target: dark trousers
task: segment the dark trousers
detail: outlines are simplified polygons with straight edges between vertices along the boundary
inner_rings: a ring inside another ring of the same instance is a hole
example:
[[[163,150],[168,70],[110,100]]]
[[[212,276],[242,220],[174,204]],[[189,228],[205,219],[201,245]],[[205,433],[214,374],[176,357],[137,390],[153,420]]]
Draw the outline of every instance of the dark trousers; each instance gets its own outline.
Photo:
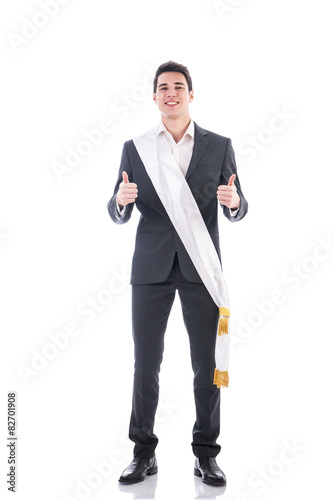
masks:
[[[162,283],[137,285],[132,285],[132,314],[135,355],[135,364],[133,394],[129,434],[130,439],[135,443],[134,450],[134,457],[152,458],[159,439],[153,432],[155,415],[159,396],[159,373],[163,355],[164,337],[170,312],[177,289],[180,298],[185,326],[189,336],[192,366],[194,375],[194,394],[196,410],[196,419],[193,429],[192,449],[196,457],[216,457],[221,448],[216,442],[220,427],[220,390],[213,383],[215,360],[215,345],[219,313],[218,308],[203,284],[188,282],[182,277],[176,252],[174,263],[168,279]]]

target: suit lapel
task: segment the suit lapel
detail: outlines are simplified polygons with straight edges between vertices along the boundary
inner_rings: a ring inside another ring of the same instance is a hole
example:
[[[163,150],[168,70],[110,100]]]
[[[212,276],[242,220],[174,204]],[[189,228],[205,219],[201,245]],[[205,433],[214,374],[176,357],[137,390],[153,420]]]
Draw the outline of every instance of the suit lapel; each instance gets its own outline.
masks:
[[[201,158],[207,147],[209,142],[208,133],[194,122],[195,128],[194,144],[193,153],[191,159],[185,178],[188,179],[188,178],[194,170]]]

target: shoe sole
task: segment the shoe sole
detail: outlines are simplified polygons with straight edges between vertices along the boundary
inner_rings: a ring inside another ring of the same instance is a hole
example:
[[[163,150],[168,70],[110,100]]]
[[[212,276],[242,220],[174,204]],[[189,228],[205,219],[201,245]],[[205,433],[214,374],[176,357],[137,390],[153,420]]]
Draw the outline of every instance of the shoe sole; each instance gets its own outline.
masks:
[[[226,486],[226,481],[222,482],[215,482],[214,480],[210,481],[208,480],[202,479],[202,482],[209,485],[214,486]],[[199,469],[195,468],[194,469],[194,474],[198,477],[202,477],[202,474]]]
[[[124,484],[129,484],[127,485],[133,484],[144,481],[144,480],[146,476],[145,477],[135,480],[123,480],[119,479],[119,483]],[[154,475],[158,472],[158,468],[157,466],[153,468],[152,468],[147,471],[146,475],[151,476],[149,475]]]

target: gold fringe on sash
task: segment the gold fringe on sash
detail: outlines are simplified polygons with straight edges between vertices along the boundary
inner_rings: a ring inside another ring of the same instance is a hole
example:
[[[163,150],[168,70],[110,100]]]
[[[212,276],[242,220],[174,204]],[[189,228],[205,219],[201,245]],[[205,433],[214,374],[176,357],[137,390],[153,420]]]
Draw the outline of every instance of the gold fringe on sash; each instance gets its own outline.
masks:
[[[228,319],[230,316],[230,309],[223,307],[219,307],[219,318],[218,331],[218,335],[224,335],[228,334]],[[216,368],[215,367],[213,384],[219,388],[224,387],[228,387],[229,382],[229,378],[228,371],[221,371]]]
[[[228,318],[230,315],[230,309],[224,307],[220,307],[219,310],[219,316],[218,335],[227,334],[228,334]]]
[[[214,379],[213,384],[217,386],[219,388],[224,387],[228,387],[229,382],[229,378],[228,371],[220,371],[216,369],[215,370],[214,375]]]

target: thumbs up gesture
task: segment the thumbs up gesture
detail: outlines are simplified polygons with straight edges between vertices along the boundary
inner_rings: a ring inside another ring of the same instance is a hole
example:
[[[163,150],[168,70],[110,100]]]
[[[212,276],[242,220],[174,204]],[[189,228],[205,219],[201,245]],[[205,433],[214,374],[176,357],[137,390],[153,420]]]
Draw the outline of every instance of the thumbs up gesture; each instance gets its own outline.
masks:
[[[227,185],[222,185],[218,186],[217,197],[220,204],[234,210],[238,208],[240,203],[240,198],[237,192],[236,186],[233,184],[236,178],[236,174],[232,174],[230,177]]]
[[[130,203],[134,203],[136,198],[138,197],[138,193],[137,184],[129,182],[127,171],[123,171],[122,174],[123,180],[120,184],[116,197],[117,202],[120,207],[121,208],[126,205]]]

